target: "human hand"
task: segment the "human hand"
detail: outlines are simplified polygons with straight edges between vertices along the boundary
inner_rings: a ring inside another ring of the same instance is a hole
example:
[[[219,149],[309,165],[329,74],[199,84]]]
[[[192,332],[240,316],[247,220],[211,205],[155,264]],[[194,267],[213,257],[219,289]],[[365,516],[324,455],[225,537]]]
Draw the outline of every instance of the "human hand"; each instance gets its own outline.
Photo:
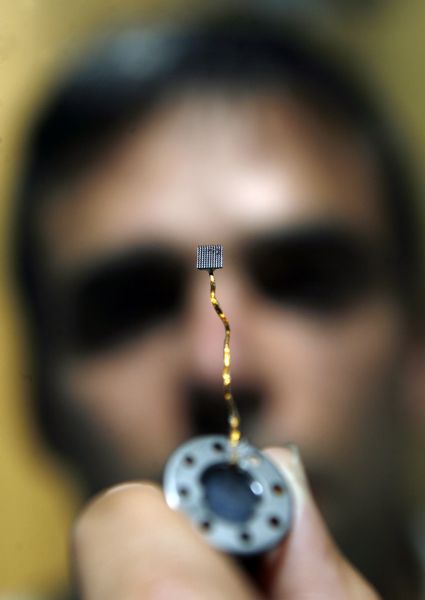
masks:
[[[292,490],[294,502],[294,513],[291,531],[278,548],[264,557],[258,589],[237,566],[232,559],[209,546],[185,516],[170,509],[166,504],[160,489],[148,483],[130,483],[115,487],[93,500],[78,519],[74,529],[72,551],[75,574],[81,595],[84,600],[230,600],[276,599],[283,600],[376,600],[379,596],[344,557],[334,543],[312,498],[297,451],[285,448],[273,448],[264,451],[283,472]]]

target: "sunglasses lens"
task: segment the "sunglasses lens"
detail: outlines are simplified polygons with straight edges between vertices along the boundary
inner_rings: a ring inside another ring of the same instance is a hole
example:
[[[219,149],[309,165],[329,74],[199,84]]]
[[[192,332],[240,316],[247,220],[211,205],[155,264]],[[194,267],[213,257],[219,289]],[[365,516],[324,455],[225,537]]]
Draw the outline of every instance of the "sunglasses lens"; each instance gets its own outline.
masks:
[[[182,267],[173,256],[154,251],[148,252],[144,251],[141,255],[123,256],[105,265],[96,267],[84,273],[74,280],[65,302],[67,306],[67,337],[72,346],[81,351],[98,351],[145,331],[178,313],[182,305],[184,285]]]
[[[248,257],[248,268],[254,281],[264,295],[274,301],[313,312],[325,314],[344,310],[370,290],[374,280],[371,260],[365,247],[360,240],[350,238],[347,234],[339,234],[335,232],[308,231],[288,236],[266,240],[252,248]]]
[[[65,285],[60,287],[59,304],[60,310],[47,317],[64,347],[83,352],[96,352],[146,332],[151,328],[179,314],[182,308],[187,283],[185,267],[171,251],[143,249],[111,260],[106,264],[94,266],[75,276]],[[284,235],[264,238],[245,250],[246,271],[262,294],[274,302],[326,316],[345,310],[365,295],[382,280],[382,265],[365,240],[339,231],[308,230]]]

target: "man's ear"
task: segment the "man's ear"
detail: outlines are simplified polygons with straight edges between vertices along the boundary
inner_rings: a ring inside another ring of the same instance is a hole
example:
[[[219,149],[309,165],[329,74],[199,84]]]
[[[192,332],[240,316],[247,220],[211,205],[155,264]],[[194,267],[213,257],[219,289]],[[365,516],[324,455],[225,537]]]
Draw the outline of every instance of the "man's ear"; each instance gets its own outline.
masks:
[[[405,410],[407,419],[409,419],[415,427],[425,427],[425,332],[410,342],[410,346],[406,354],[405,369]]]
[[[404,440],[406,443],[405,447],[404,462],[406,469],[406,493],[411,507],[415,512],[417,506],[421,512],[425,495],[425,489],[423,479],[423,459],[425,447],[425,335],[418,336],[410,341],[410,345],[405,354],[404,385],[404,395],[401,408],[404,412],[404,420],[406,427]]]

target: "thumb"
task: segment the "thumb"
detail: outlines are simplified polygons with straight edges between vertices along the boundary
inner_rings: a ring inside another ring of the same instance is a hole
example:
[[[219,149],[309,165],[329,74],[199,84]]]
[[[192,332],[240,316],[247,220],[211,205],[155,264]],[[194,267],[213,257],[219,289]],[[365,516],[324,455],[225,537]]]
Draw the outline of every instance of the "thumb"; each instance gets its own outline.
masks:
[[[287,479],[293,494],[294,506],[293,522],[291,531],[280,547],[266,557],[262,579],[267,591],[267,597],[292,600],[303,598],[335,600],[348,599],[377,600],[377,594],[358,572],[345,558],[335,544],[314,501],[308,486],[304,469],[296,445],[288,448],[268,448],[263,452],[277,465]]]

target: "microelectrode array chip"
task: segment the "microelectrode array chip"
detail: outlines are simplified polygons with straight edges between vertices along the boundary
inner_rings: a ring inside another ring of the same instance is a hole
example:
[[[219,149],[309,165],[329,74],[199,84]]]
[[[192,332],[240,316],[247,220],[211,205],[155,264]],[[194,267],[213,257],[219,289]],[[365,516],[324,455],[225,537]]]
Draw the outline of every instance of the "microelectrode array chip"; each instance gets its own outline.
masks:
[[[219,269],[223,267],[223,246],[219,244],[217,245],[201,245],[197,247],[197,269],[204,270],[213,271],[211,270]]]

